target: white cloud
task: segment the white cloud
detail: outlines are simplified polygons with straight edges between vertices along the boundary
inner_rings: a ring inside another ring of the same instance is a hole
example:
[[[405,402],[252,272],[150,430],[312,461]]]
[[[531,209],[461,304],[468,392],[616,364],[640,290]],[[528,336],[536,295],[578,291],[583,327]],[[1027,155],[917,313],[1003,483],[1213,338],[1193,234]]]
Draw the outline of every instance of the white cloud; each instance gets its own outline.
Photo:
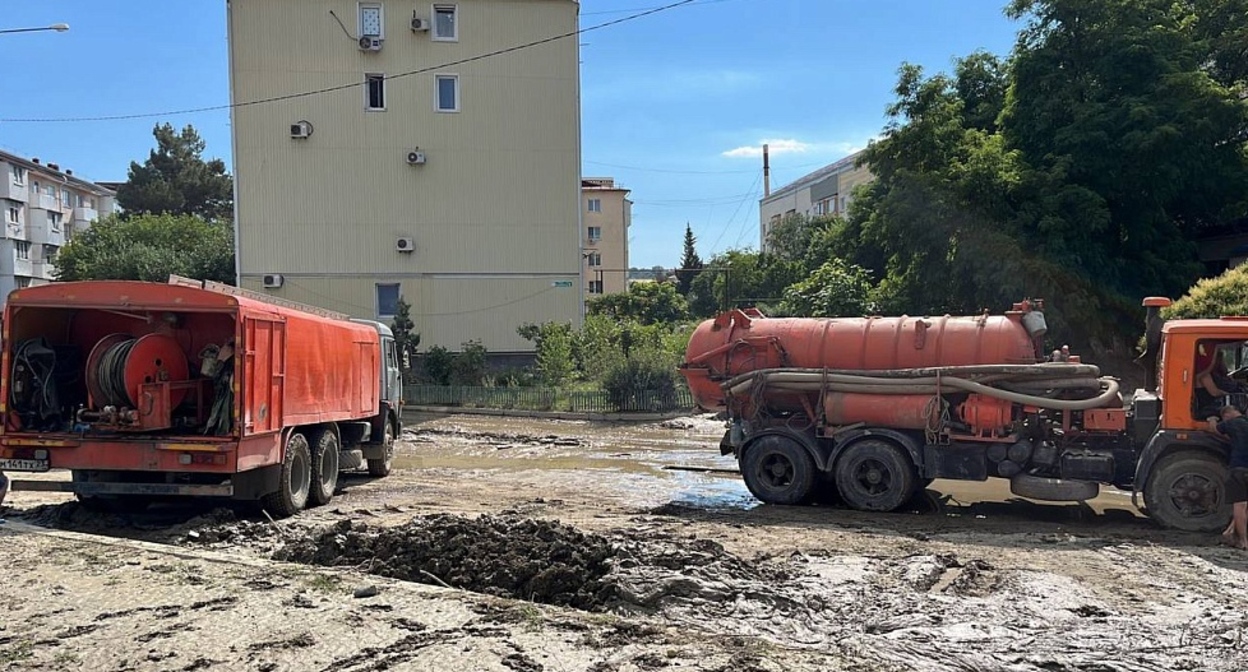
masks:
[[[763,145],[767,145],[770,155],[776,155],[794,153],[804,153],[809,151],[814,147],[810,144],[794,139],[771,139],[762,141],[757,145],[750,145],[742,146],[723,152],[722,156],[734,158],[757,158],[763,155]]]

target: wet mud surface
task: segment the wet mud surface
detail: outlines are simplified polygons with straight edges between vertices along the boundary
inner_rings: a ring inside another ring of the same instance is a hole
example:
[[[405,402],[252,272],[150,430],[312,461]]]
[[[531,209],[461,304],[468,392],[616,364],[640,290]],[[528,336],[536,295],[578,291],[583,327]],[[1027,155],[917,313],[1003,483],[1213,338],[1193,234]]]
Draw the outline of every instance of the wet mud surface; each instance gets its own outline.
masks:
[[[1248,554],[1217,546],[1214,537],[1163,531],[1134,511],[1125,495],[1108,491],[1087,507],[1021,501],[997,483],[936,483],[904,513],[880,515],[826,507],[772,507],[755,502],[716,447],[722,425],[704,417],[632,426],[452,416],[412,421],[399,447],[400,468],[387,479],[345,476],[332,503],[288,520],[269,522],[251,509],[215,502],[160,504],[139,514],[97,514],[54,494],[15,492],[0,531],[0,558],[15,576],[0,599],[0,669],[521,670],[716,670],[1123,671],[1248,669]]]

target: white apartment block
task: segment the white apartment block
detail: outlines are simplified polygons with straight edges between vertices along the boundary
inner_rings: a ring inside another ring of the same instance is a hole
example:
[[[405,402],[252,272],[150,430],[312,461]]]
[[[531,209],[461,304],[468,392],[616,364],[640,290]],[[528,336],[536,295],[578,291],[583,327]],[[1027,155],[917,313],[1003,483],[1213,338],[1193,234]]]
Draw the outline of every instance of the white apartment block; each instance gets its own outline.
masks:
[[[96,184],[73,175],[73,171],[52,163],[43,163],[37,158],[27,159],[0,151],[0,208],[3,212],[4,226],[0,233],[0,300],[15,289],[48,283],[54,279],[54,260],[61,246],[101,217],[111,214],[115,210],[114,192]]]
[[[534,345],[515,332],[524,323],[553,321],[579,323],[583,314],[585,229],[580,170],[579,47],[577,38],[549,39],[578,30],[578,3],[574,0],[463,0],[433,3],[392,0],[228,0],[228,22],[233,142],[239,275],[241,286],[363,318],[391,321],[400,296],[408,303],[422,346],[440,345],[458,351],[462,342],[478,338],[492,354],[531,352]]]
[[[795,215],[817,216],[845,214],[853,197],[853,191],[857,186],[872,181],[868,167],[855,165],[862,154],[858,152],[821,168],[767,194],[760,201],[760,250],[767,251],[767,239],[771,228],[788,216]]]

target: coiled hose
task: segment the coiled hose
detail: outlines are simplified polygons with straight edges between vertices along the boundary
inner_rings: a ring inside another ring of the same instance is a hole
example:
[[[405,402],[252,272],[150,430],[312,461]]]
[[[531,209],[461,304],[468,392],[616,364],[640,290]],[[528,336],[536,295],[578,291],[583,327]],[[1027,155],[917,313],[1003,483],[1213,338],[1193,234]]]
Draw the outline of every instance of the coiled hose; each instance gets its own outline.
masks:
[[[97,402],[102,406],[127,407],[135,405],[125,385],[125,369],[128,357],[138,339],[132,338],[117,343],[110,347],[101,355],[96,373],[102,398]]]

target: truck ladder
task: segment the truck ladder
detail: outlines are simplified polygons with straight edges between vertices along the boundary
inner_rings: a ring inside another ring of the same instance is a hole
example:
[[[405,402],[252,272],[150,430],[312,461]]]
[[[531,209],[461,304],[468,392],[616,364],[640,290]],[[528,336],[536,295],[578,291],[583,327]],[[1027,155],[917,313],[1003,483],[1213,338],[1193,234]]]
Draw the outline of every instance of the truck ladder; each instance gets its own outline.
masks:
[[[330,319],[350,321],[351,317],[346,314],[298,302],[285,299],[256,291],[207,280],[202,281],[171,274],[167,284],[198,288],[223,294],[248,298],[254,300],[318,315]]]

